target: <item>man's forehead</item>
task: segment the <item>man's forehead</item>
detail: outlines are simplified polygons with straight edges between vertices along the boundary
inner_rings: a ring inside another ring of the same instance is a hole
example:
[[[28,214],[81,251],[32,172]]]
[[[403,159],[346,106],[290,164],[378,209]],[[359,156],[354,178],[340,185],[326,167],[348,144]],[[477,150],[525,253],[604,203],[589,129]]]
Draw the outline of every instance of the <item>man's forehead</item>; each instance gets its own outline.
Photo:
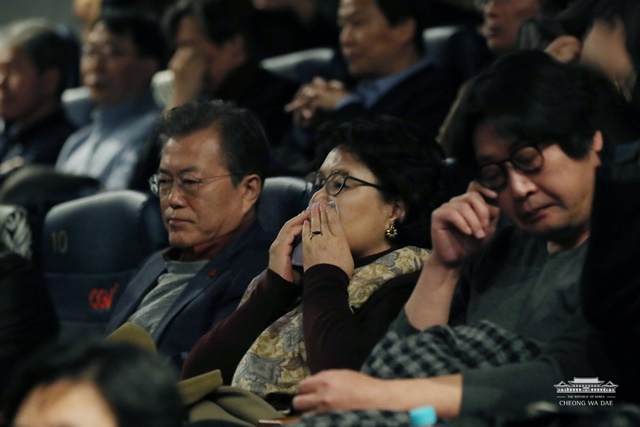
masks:
[[[498,132],[493,126],[487,125],[480,125],[475,128],[473,139],[473,146],[476,159],[480,162],[491,161],[498,160],[506,156],[524,144],[518,138]]]
[[[111,31],[105,24],[98,22],[89,33],[86,39],[87,43],[93,45],[120,45],[129,44],[135,47],[135,45],[131,37],[127,31],[122,34],[117,34]]]
[[[352,15],[364,12],[372,6],[376,7],[375,0],[341,0],[340,5],[338,9],[338,19],[346,18]]]

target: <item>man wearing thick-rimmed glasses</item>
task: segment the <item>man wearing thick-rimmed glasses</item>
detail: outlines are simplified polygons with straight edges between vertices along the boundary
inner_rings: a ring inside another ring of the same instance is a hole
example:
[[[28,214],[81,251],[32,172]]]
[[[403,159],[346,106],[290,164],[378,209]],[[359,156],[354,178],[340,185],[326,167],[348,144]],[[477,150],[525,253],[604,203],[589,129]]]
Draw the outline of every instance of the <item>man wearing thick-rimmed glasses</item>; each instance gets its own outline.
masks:
[[[110,333],[127,321],[145,328],[154,339],[159,350],[180,366],[185,356],[199,337],[236,308],[249,282],[267,266],[269,247],[274,237],[263,230],[256,219],[255,209],[270,160],[268,143],[258,119],[248,111],[223,102],[189,103],[165,113],[158,124],[158,132],[164,143],[158,172],[149,179],[151,189],[158,197],[171,248],[152,256],[131,280],[116,307],[106,332]]]

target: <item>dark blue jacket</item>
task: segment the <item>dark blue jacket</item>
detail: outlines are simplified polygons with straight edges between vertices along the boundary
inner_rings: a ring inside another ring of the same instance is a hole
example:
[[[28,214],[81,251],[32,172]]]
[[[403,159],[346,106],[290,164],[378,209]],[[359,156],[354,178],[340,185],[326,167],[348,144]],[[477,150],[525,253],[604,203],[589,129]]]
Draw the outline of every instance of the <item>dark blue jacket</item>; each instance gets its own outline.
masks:
[[[158,325],[153,335],[158,350],[180,367],[195,342],[215,324],[230,314],[237,306],[251,280],[267,267],[269,248],[274,239],[272,235],[264,231],[257,220],[251,227],[230,243],[213,259],[206,264],[190,281]],[[115,307],[110,321],[105,330],[108,335],[123,324],[135,311],[144,297],[157,283],[158,277],[165,272],[164,250],[151,255],[129,282]]]

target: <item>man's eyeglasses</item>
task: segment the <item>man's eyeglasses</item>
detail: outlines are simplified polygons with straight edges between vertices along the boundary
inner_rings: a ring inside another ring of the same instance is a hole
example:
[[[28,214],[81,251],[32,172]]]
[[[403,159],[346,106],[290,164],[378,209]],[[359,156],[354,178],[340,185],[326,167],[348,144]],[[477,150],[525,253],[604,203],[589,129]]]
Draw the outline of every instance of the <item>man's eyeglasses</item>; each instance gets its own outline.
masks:
[[[179,177],[175,179],[159,174],[154,174],[148,180],[151,190],[154,194],[163,199],[169,196],[175,183],[183,195],[190,197],[196,196],[201,186],[206,182],[211,182],[217,179],[233,176],[238,174],[228,174],[201,178],[185,177]]]
[[[474,4],[478,10],[483,10],[486,6],[491,0],[474,0]],[[502,4],[509,3],[518,1],[522,1],[520,0],[492,0],[495,2],[493,3]]]
[[[506,168],[506,163],[509,162],[516,169],[522,172],[529,173],[533,173],[539,171],[542,167],[544,163],[544,158],[541,149],[538,145],[525,145],[514,152],[506,159],[498,162],[486,163],[478,166],[477,179],[482,185],[493,190],[500,190],[507,184],[508,178],[508,172]]]
[[[130,51],[123,48],[118,47],[109,45],[104,46],[90,45],[87,44],[82,46],[81,51],[81,55],[85,58],[107,60],[117,60],[129,56],[134,56],[135,52]]]
[[[345,188],[349,188],[347,183],[349,180],[354,181],[363,186],[368,186],[376,188],[382,191],[390,191],[383,187],[351,176],[338,171],[333,171],[328,177],[324,178],[317,172],[310,173],[305,180],[312,194],[324,187],[328,194],[332,196],[336,196],[342,192]]]

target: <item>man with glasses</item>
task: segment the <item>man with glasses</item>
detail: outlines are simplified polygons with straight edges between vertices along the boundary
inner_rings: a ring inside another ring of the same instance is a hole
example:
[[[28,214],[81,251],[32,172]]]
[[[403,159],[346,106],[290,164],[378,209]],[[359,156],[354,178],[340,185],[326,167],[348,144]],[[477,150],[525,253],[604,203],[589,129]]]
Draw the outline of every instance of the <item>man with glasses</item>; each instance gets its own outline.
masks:
[[[166,112],[159,121],[157,130],[164,143],[159,168],[149,181],[151,189],[159,198],[163,218],[171,246],[169,250],[151,256],[133,277],[117,304],[106,332],[111,333],[127,321],[143,327],[153,338],[159,350],[179,367],[197,339],[236,308],[249,282],[267,266],[269,246],[275,237],[264,231],[256,220],[255,208],[268,167],[269,147],[264,131],[257,118],[247,110],[218,101],[207,103],[189,103]]]
[[[475,177],[465,194],[456,197],[433,212],[431,226],[433,250],[404,309],[365,364],[361,372],[324,372],[303,382],[293,405],[299,410],[321,412],[343,409],[369,409],[401,411],[334,414],[309,418],[304,425],[364,425],[372,417],[381,425],[404,425],[408,409],[433,404],[438,417],[522,415],[527,404],[543,400],[557,403],[555,384],[578,377],[603,377],[587,361],[585,336],[588,328],[580,313],[579,283],[589,235],[595,176],[603,148],[602,120],[607,110],[605,81],[583,69],[560,64],[540,52],[525,52],[506,56],[473,80],[454,115],[452,124],[455,155],[463,169],[473,171]],[[505,216],[511,224],[497,228],[499,216]]]
[[[149,153],[154,122],[163,110],[155,103],[150,87],[152,76],[164,66],[165,46],[159,23],[153,16],[132,10],[107,9],[93,25],[82,46],[81,71],[83,84],[88,88],[90,98],[96,105],[91,122],[69,137],[62,149],[56,163],[56,171],[92,177],[98,180],[104,189],[111,190],[130,188],[140,189],[148,175],[143,179],[136,176],[136,170],[154,169],[157,164],[157,152]],[[148,166],[147,161],[154,165]]]

